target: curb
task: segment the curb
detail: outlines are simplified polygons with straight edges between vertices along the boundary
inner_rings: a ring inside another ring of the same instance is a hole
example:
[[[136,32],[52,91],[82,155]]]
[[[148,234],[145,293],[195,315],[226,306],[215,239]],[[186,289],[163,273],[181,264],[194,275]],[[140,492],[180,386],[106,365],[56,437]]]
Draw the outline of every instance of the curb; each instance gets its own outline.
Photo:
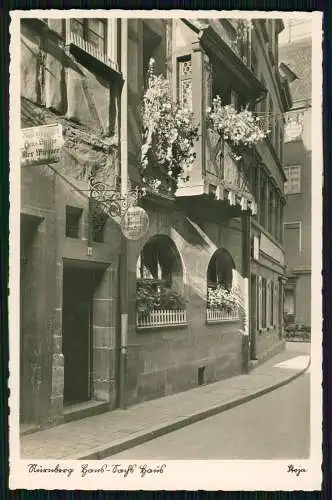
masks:
[[[310,365],[311,361],[309,360],[308,364],[305,368],[275,384],[270,385],[253,393],[223,403],[216,406],[205,409],[194,414],[184,417],[172,422],[161,425],[153,429],[141,432],[137,435],[104,445],[93,451],[83,455],[82,454],[69,458],[73,460],[100,460],[125,450],[139,445],[168,433],[197,422],[204,419],[240,405],[268,393],[285,385],[291,382],[306,372]]]

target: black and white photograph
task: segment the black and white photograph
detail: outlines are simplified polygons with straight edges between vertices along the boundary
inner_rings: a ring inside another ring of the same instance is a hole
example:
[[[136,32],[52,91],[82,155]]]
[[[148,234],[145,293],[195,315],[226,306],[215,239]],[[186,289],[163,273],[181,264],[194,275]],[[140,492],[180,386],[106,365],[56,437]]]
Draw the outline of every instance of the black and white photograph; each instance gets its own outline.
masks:
[[[10,125],[10,262],[9,278],[10,390],[10,488],[32,489],[321,490],[322,362],[322,109],[322,15],[316,12],[49,10],[11,12]]]

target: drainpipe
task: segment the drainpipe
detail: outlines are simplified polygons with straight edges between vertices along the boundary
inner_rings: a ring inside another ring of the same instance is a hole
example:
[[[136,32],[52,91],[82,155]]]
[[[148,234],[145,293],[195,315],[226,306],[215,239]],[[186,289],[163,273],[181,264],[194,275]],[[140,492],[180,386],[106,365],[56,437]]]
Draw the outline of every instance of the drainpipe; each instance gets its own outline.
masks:
[[[119,259],[119,284],[120,322],[121,333],[120,338],[120,367],[119,402],[120,408],[126,408],[126,378],[127,356],[128,317],[128,269],[127,260],[127,241],[124,235],[121,239],[121,253]],[[121,165],[120,169],[121,175],[121,197],[127,197],[128,181],[128,139],[127,134],[128,86],[128,51],[128,19],[121,19],[121,68],[123,80],[123,86],[121,95],[120,114],[120,159]]]

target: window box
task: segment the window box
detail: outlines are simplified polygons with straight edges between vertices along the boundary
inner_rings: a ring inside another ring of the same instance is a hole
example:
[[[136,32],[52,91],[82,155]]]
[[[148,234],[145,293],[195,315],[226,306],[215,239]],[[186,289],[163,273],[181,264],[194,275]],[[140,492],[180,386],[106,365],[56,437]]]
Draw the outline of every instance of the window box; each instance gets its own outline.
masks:
[[[239,311],[237,307],[236,308],[228,310],[227,309],[223,310],[217,309],[207,309],[206,312],[206,322],[209,324],[219,323],[233,321],[239,321],[240,317],[239,316]]]
[[[178,327],[187,325],[187,319],[186,310],[154,310],[146,314],[144,313],[136,313],[136,325],[138,330],[153,328]]]

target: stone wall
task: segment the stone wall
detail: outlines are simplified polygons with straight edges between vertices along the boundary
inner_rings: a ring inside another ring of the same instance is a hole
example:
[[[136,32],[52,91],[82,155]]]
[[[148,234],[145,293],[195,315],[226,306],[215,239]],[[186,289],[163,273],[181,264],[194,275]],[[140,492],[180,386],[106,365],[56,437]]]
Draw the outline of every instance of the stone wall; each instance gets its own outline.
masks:
[[[183,212],[175,209],[151,207],[148,210],[150,221],[149,231],[140,241],[129,243],[129,323],[127,381],[127,398],[129,404],[185,390],[198,385],[198,368],[204,368],[204,382],[208,383],[241,373],[242,367],[242,327],[240,321],[226,322],[212,325],[206,323],[207,268],[211,258],[217,248],[224,247],[230,252],[237,268],[241,274],[242,235],[237,219],[224,225],[213,222],[198,220],[192,220]],[[168,235],[175,244],[180,255],[183,270],[184,294],[187,301],[187,326],[179,328],[160,328],[148,331],[135,329],[135,315],[136,263],[140,252],[147,241],[154,235]]]

